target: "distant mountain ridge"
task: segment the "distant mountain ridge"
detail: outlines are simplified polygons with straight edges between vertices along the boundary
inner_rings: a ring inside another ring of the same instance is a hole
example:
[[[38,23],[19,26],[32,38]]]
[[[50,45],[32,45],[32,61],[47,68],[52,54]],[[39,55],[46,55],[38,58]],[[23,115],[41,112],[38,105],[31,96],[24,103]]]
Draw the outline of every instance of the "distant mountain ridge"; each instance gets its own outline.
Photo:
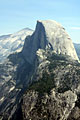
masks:
[[[0,41],[1,39],[5,39],[9,37],[10,37],[11,34],[7,34],[9,35],[4,35],[0,36]]]
[[[76,50],[77,54],[80,60],[80,44],[76,43],[74,43],[74,46]]]
[[[34,31],[28,28],[26,28],[24,29],[19,31],[13,34],[0,36],[0,62],[4,61],[8,56],[9,55],[13,53],[14,52],[20,52],[21,51],[24,44],[25,39],[27,36],[32,34],[33,32]]]

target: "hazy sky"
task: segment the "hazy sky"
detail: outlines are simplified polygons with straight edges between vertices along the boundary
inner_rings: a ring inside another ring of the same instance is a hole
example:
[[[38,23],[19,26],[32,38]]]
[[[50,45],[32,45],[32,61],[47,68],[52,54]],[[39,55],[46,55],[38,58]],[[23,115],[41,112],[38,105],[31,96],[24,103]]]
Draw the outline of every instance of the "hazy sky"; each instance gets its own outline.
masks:
[[[6,34],[13,33],[24,28],[28,27],[34,29],[35,29],[36,21],[39,19],[43,20],[49,19],[56,20],[56,21],[61,23],[66,29],[66,30],[72,38],[73,42],[80,43],[80,0],[0,0],[0,35]]]

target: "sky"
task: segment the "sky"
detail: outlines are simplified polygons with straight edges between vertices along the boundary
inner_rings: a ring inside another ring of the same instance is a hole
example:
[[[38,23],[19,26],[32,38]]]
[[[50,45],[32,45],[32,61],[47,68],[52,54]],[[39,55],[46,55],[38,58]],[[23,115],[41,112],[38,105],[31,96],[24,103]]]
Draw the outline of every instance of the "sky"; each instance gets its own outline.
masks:
[[[68,33],[72,39],[72,41],[76,43],[80,43],[80,0],[0,0],[0,35],[2,35],[11,34],[16,32],[22,29],[27,28],[35,29],[36,24],[37,20],[55,20],[63,25]]]

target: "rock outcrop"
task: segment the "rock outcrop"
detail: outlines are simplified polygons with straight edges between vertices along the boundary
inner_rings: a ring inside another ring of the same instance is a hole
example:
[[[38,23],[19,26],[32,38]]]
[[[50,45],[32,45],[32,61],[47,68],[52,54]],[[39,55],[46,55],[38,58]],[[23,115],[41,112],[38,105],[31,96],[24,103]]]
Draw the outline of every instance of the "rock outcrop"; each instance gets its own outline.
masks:
[[[30,120],[28,119],[35,120],[43,119],[50,120],[66,120],[71,112],[72,109],[74,108],[76,100],[77,100],[77,98],[76,94],[75,94],[70,91],[68,91],[64,93],[56,93],[53,89],[50,95],[46,94],[41,98],[39,97],[37,93],[33,91],[32,93],[32,91],[27,93],[28,94],[24,95],[23,99],[22,110],[24,120]]]

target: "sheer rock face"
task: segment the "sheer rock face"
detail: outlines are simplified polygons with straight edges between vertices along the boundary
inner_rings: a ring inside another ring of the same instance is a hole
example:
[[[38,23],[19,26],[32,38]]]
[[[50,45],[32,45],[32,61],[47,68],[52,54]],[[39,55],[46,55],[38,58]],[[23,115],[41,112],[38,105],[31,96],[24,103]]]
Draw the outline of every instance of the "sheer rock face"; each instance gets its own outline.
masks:
[[[23,49],[23,53],[24,57],[26,54],[26,60],[30,62],[30,63],[34,61],[32,60],[34,60],[36,55],[36,51],[39,49],[50,49],[55,52],[55,53],[68,55],[72,57],[72,59],[77,60],[78,60],[78,56],[77,55],[73,44],[71,39],[68,34],[67,34],[65,30],[60,24],[55,21],[49,20],[45,20],[47,21],[37,21],[37,24],[36,29],[32,36],[31,36],[27,38],[26,39],[25,44]]]

